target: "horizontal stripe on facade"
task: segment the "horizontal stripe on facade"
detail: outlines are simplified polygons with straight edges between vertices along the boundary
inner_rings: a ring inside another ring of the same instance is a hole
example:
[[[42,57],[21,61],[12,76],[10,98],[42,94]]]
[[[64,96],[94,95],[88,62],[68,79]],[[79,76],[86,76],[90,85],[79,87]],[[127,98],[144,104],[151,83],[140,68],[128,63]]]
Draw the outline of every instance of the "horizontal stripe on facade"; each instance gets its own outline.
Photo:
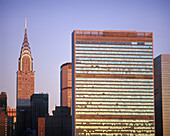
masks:
[[[103,42],[101,38],[103,37],[96,38],[97,40],[98,41],[91,40],[93,41],[89,40],[91,41],[87,40],[84,40],[87,38],[84,38],[85,39],[81,41],[80,39],[84,39],[82,38],[84,37],[78,38],[80,37],[76,37],[76,46],[78,44],[82,45],[80,44],[89,44],[87,45],[93,44],[91,45],[95,44],[99,44],[98,45],[102,44],[106,44],[117,45],[115,44],[122,45],[152,45],[152,42],[143,42],[145,41],[144,39],[142,43],[142,41],[140,42],[124,42],[126,41],[122,42],[123,41],[118,42],[114,41],[115,42],[111,41],[113,42],[109,41],[106,41],[105,39]],[[113,36],[111,39],[112,40],[113,40]],[[108,39],[110,40],[110,38]],[[150,39],[152,39],[151,37]]]
[[[133,62],[131,61],[138,62],[146,62],[151,61],[151,62],[154,60],[145,58],[134,59],[130,58],[129,59],[125,58],[104,58],[100,57],[102,58],[98,58],[90,57],[92,58],[88,57],[89,58],[85,57],[77,57],[76,60],[91,60],[89,61],[94,60],[98,60],[102,61],[100,60],[109,61],[123,61],[127,62],[125,61],[129,62]]]
[[[151,55],[136,55],[138,54],[134,55],[135,54],[131,55],[130,54],[126,55],[128,54],[124,55],[116,55],[118,54],[113,55],[107,54],[108,55],[104,54],[96,54],[90,53],[92,54],[76,54],[77,59],[78,58],[83,57],[96,58],[94,57],[99,58],[134,58],[141,59],[139,58],[143,59],[147,58],[145,59],[151,59],[154,57]]]
[[[85,94],[87,95],[76,95],[76,98],[85,98],[86,99],[90,98],[99,99],[103,99],[101,98],[106,99],[106,98],[109,99],[113,99],[111,98],[115,99],[119,98],[124,99],[137,99],[135,98],[144,99],[151,99],[154,97],[152,96],[147,96],[133,95],[118,95],[120,94],[114,95],[103,95],[105,96],[101,95],[89,95]]]
[[[97,88],[76,88],[77,92],[81,92],[80,93],[84,91],[88,92],[87,91],[87,90],[91,92],[101,92],[99,93],[104,92],[102,93],[109,92],[125,92],[125,93],[129,92],[133,92],[138,93],[139,92],[140,93],[144,92],[142,93],[153,93],[153,89],[148,89],[150,90],[146,89],[142,88],[143,89],[105,89],[101,88],[103,89]]]
[[[79,112],[76,112],[76,115],[82,115],[80,116],[89,115],[121,115],[119,116],[124,115],[149,115],[154,116],[154,113],[153,112],[147,113],[132,112],[125,112],[127,113],[123,112],[125,113],[121,112],[117,113],[116,111],[115,114],[112,110],[112,112],[102,112],[104,111],[100,112],[84,112],[86,111],[82,112],[83,111]]]
[[[115,92],[117,91],[113,92],[104,92],[106,91],[100,92],[95,91],[97,92],[91,92],[85,91],[87,92],[83,91],[85,92],[76,92],[76,95],[80,95],[78,94],[85,95],[116,95],[129,96],[127,95],[135,96],[139,95],[140,97],[140,95],[144,96],[148,96],[153,95],[153,92],[149,93],[144,93],[134,92],[136,93],[132,92],[134,93],[130,92],[132,93],[126,92]]]
[[[107,98],[103,99],[105,98],[102,99],[98,98],[93,99],[87,98],[76,98],[76,101],[79,102],[85,102],[83,101],[92,102],[102,102],[107,101],[111,102],[127,102],[131,101],[136,102],[143,102],[141,101],[146,102],[144,101],[149,102],[153,102],[153,99],[152,99],[148,98],[150,99],[145,98],[141,99],[143,98],[137,99],[133,98],[121,99],[121,101],[120,100],[120,98],[109,99]]]
[[[84,48],[80,47],[76,47],[76,51],[88,51],[86,52],[91,51],[95,51],[99,52],[97,51],[104,52],[111,52],[115,51],[116,52],[121,52],[119,51],[124,52],[128,52],[126,53],[133,51],[137,52],[141,52],[152,53],[152,49],[146,49],[132,48],[98,48],[100,47],[96,48],[86,48],[88,47]]]
[[[153,79],[153,75],[124,75],[110,74],[75,74],[76,79],[79,78],[104,78],[102,79],[112,78],[113,79],[118,78],[133,79]]]
[[[76,105],[83,106],[87,106],[87,103],[89,106],[92,105],[96,106],[94,105],[106,106],[111,106],[109,105],[114,106],[112,105],[119,106],[117,105],[122,106],[147,106],[145,105],[149,106],[153,106],[153,102],[147,103],[149,102],[101,102],[103,103],[99,102],[90,102],[90,105],[89,103],[89,102],[76,102]]]
[[[76,48],[91,48],[89,47],[96,48],[126,48],[135,49],[133,48],[142,49],[152,49],[152,45],[137,45],[133,44],[129,45],[125,45],[121,44],[123,45],[120,45],[116,44],[118,45],[114,44],[111,45],[107,44],[109,45],[105,44],[104,45],[102,44],[76,44],[76,46],[75,44]]]
[[[100,78],[102,79],[96,78],[77,78],[76,81],[82,81],[80,80],[85,81],[96,81],[94,80],[99,81],[104,81],[102,80],[109,81],[129,81],[142,82],[140,81],[145,82],[152,82],[153,84],[153,79],[116,79],[118,78],[109,79],[105,78],[107,79]]]
[[[137,82],[133,81],[134,82],[130,81],[110,81],[104,82],[103,80],[101,81],[96,81],[94,80],[90,82],[86,81],[79,81],[81,80],[75,82],[77,83],[75,84],[82,85],[80,84],[86,85],[86,84],[91,85],[95,84],[94,85],[98,84],[109,85],[114,85],[112,84],[117,85],[135,85],[133,86],[137,85],[141,85],[145,86],[152,85],[153,87],[153,82],[148,82],[150,83],[146,82],[140,82],[142,81]]]
[[[139,121],[144,122],[154,123],[154,116],[142,115],[120,115],[122,116],[116,115],[88,115],[80,116],[82,115],[77,115],[76,118],[76,120],[80,121],[81,120],[87,120],[91,119],[90,120],[92,119],[93,121],[96,120],[94,121],[101,120],[106,120],[102,122],[104,122],[108,120],[110,121],[111,119],[114,123],[115,120],[120,120],[120,122],[124,122],[125,119],[130,120],[130,122],[141,122]],[[132,120],[134,121],[131,121]]]

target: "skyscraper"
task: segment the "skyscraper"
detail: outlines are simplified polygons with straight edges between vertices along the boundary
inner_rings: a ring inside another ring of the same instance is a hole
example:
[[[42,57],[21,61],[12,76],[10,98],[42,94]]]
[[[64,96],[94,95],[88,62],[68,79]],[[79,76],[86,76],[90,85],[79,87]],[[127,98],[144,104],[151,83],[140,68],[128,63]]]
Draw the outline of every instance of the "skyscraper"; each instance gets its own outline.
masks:
[[[61,91],[60,96],[61,106],[66,106],[71,108],[72,102],[72,64],[70,63],[66,63],[62,65],[61,64],[60,80],[61,88],[60,86]]]
[[[154,59],[154,84],[155,102],[155,124],[156,136],[170,136],[170,54],[162,54],[160,55]]]
[[[12,109],[9,107],[7,107],[7,96],[6,92],[1,92],[0,95],[0,136],[11,136],[15,135],[15,131],[16,115],[16,109]]]
[[[7,136],[8,121],[8,117],[6,113],[7,105],[7,96],[6,92],[1,92],[0,95],[0,136]]]
[[[9,107],[7,107],[8,122],[8,132],[7,130],[8,136],[15,136],[16,134],[16,109],[13,109]]]
[[[53,115],[54,116],[49,116],[45,118],[45,136],[72,136],[72,119],[70,111],[71,111],[69,107],[56,106],[54,111],[52,111]]]
[[[30,106],[30,98],[31,96],[34,92],[34,79],[33,62],[33,58],[31,56],[31,50],[28,42],[27,33],[27,24],[25,20],[25,32],[23,44],[22,44],[20,56],[18,65],[17,78],[17,106]]]
[[[45,136],[45,117],[38,117],[38,136]]]
[[[28,42],[27,33],[27,23],[25,19],[25,31],[24,40],[21,48],[20,59],[19,57],[17,76],[17,134],[20,135],[25,135],[26,130],[30,129],[30,118],[29,120],[30,114],[30,98],[31,96],[34,92],[34,77],[33,64],[33,60],[31,56],[31,50]]]
[[[0,95],[0,106],[4,112],[5,110],[6,112],[7,104],[7,96],[6,92],[1,92]]]
[[[0,109],[0,136],[7,136],[8,132],[7,134],[8,126],[8,116],[7,115],[5,110],[4,112],[4,108],[3,110],[1,106]]]
[[[72,94],[73,103],[72,107],[73,123],[73,135],[116,135],[122,135],[126,136],[131,135],[145,135],[154,136],[154,106],[153,83],[153,32],[120,31],[97,31],[75,30],[72,34],[72,85],[73,90]]]
[[[32,128],[31,128],[33,133],[37,136],[38,136],[38,117],[44,117],[48,116],[48,94],[33,94],[31,97],[31,113],[32,121],[31,125],[32,123]]]

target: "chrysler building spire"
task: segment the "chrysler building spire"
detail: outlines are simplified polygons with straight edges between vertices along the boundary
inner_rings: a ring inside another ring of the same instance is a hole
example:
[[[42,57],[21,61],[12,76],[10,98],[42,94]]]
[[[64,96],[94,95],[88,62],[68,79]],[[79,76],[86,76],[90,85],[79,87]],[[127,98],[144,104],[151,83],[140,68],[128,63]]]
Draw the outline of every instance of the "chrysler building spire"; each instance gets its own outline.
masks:
[[[25,29],[27,29],[27,18],[25,16]]]
[[[24,42],[22,43],[28,43],[27,32],[27,18],[25,16],[25,29]]]

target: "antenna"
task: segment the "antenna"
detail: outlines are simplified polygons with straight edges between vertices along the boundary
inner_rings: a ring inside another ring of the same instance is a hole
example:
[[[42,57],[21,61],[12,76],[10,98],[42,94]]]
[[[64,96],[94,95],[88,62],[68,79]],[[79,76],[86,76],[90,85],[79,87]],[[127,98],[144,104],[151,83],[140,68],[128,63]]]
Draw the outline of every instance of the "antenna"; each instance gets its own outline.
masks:
[[[25,16],[25,29],[27,29],[27,18]]]

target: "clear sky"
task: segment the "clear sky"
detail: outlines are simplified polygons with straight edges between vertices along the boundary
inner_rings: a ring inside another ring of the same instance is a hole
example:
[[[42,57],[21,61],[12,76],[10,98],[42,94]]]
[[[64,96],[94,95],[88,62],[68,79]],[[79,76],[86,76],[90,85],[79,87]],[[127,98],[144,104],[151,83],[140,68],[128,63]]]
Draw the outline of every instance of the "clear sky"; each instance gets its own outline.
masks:
[[[154,36],[154,58],[160,54],[170,54],[170,46],[169,42],[170,38],[170,0],[66,0],[0,0],[0,91],[7,91],[8,105],[13,109],[16,105],[16,73],[18,69],[18,60],[24,36],[24,25],[25,17],[27,17],[27,25],[28,39],[31,49],[34,62],[35,78],[35,92],[49,92],[49,98],[50,106],[49,108],[50,112],[54,109],[55,105],[59,105],[60,99],[59,95],[60,89],[60,67],[63,63],[71,61],[71,34],[74,29],[87,30],[125,30],[146,31],[153,32]]]

